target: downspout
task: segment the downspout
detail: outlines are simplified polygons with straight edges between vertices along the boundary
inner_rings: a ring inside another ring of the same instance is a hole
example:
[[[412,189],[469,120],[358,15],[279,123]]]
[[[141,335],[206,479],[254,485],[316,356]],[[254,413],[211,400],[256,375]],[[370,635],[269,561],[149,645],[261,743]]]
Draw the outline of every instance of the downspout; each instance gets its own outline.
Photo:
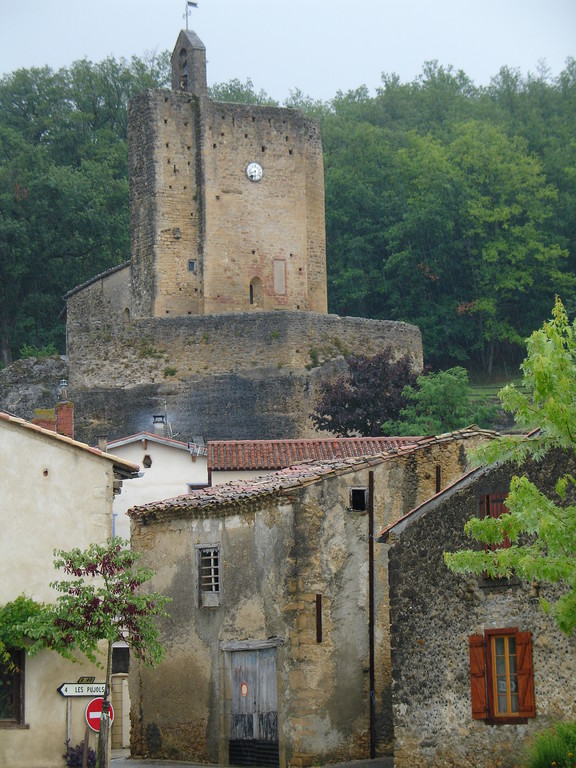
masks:
[[[370,694],[369,698],[370,716],[370,759],[375,759],[375,660],[374,637],[374,472],[370,470],[369,475],[368,500],[368,563],[369,567],[368,578],[369,622],[369,690]]]

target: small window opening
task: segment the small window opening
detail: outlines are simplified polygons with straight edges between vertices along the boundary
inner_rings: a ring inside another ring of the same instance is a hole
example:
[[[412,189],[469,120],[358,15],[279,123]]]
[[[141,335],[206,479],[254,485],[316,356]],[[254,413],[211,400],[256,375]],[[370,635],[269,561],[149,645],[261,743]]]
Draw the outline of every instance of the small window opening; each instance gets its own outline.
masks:
[[[350,488],[350,508],[355,511],[366,511],[368,507],[368,488]]]
[[[214,607],[220,605],[220,596],[221,584],[220,577],[219,546],[198,547],[198,582],[200,601],[200,605],[204,607]]]
[[[129,672],[130,660],[130,652],[128,646],[114,646],[112,650],[112,674],[126,674]]]
[[[188,260],[188,272],[195,274],[197,273],[197,260],[191,259],[192,260]]]

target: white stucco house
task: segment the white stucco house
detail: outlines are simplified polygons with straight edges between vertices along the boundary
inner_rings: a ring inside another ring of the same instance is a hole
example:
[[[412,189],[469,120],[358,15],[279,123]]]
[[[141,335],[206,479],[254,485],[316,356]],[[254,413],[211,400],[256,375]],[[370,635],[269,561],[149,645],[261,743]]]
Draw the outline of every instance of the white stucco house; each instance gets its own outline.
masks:
[[[48,585],[60,576],[53,566],[54,549],[86,548],[90,543],[102,543],[112,535],[113,522],[112,509],[113,498],[123,481],[135,477],[139,468],[137,464],[91,447],[66,436],[0,412],[0,523],[2,534],[0,541],[0,606],[23,594],[41,602],[51,602],[58,596]],[[33,658],[20,654],[18,673],[1,672],[5,694],[0,697],[0,765],[12,768],[51,768],[61,764],[67,739],[73,746],[83,740],[86,727],[85,710],[91,696],[66,697],[57,691],[63,683],[77,682],[80,677],[102,679],[102,670],[84,659],[74,664],[49,651],[43,651]],[[121,728],[124,719],[118,711],[114,728]],[[93,733],[92,746],[97,741]]]
[[[122,489],[122,493],[114,497],[113,512],[114,535],[127,540],[130,536],[130,521],[125,512],[131,507],[182,495],[208,484],[207,457],[206,446],[200,443],[184,442],[157,433],[145,431],[129,436],[111,441],[106,445],[107,450],[127,461],[139,464],[140,472],[138,477]]]

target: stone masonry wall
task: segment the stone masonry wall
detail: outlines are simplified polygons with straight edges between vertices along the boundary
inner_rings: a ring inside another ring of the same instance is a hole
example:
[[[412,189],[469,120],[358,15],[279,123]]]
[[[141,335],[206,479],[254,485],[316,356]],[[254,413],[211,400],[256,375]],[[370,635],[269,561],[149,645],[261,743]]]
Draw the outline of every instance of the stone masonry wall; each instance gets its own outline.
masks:
[[[557,720],[576,720],[576,679],[572,673],[576,656],[576,638],[563,636],[550,615],[542,613],[538,596],[549,597],[554,593],[543,585],[524,583],[504,586],[472,576],[466,577],[451,573],[443,564],[443,551],[468,548],[471,543],[464,533],[464,522],[478,511],[478,495],[508,489],[512,471],[505,466],[495,469],[442,501],[406,528],[389,549],[392,651],[394,679],[395,767],[403,768],[517,768],[523,764],[523,749],[534,734],[549,727]],[[536,715],[524,724],[487,726],[485,722],[471,719],[468,637],[485,629],[513,627],[532,633]],[[524,465],[521,471],[552,496],[555,479],[569,467],[557,453],[539,464]]]
[[[448,483],[466,467],[463,447],[473,439],[435,444],[416,452],[410,468],[411,480],[397,491],[394,506],[390,509],[397,472],[404,464],[403,458],[364,462],[356,469],[338,472],[282,495],[270,494],[250,501],[218,502],[203,507],[166,514],[162,503],[159,514],[132,524],[132,543],[155,573],[152,588],[171,596],[170,617],[161,628],[168,658],[158,670],[132,669],[131,690],[135,716],[131,743],[136,754],[147,751],[147,733],[156,733],[160,756],[173,754],[180,759],[226,763],[230,732],[230,696],[229,669],[223,661],[225,644],[255,642],[277,637],[278,704],[281,766],[302,767],[368,758],[370,743],[368,593],[369,528],[367,512],[350,509],[350,489],[367,488],[371,470],[374,478],[375,530],[407,513],[410,504],[428,497],[435,490],[435,473],[429,470],[440,463]],[[385,549],[375,544],[375,662],[376,754],[391,754],[393,743],[390,690],[391,678],[388,627],[388,591]],[[221,604],[216,608],[199,608],[195,573],[194,546],[221,545]],[[190,684],[194,685],[197,695],[189,697]]]
[[[220,103],[202,100],[203,153],[206,236],[204,259],[205,290],[204,301],[205,313],[278,309],[327,311],[326,282],[323,154],[318,123],[293,110]],[[264,168],[260,182],[249,181],[244,170],[253,160]],[[250,284],[255,278],[259,281],[262,292],[254,304],[250,304]],[[274,264],[284,273],[284,291],[275,287]]]
[[[308,417],[314,407],[315,387],[321,375],[331,375],[331,369],[321,364],[349,353],[372,355],[390,346],[397,356],[410,354],[418,371],[423,366],[420,330],[408,324],[333,316],[308,312],[263,312],[130,320],[124,304],[122,270],[115,279],[97,280],[68,299],[68,356],[70,363],[69,396],[76,404],[78,434],[83,440],[106,433],[110,439],[151,427],[151,418],[165,401],[170,419],[180,435],[203,435],[207,439],[244,439],[300,437],[314,434]]]
[[[296,309],[327,312],[326,285],[323,156],[318,124],[295,110],[222,103],[176,91],[148,91],[133,99],[129,108],[132,261],[133,265],[134,317],[158,317],[273,309]],[[244,170],[250,161],[257,161],[265,170],[260,182],[249,181]],[[274,281],[275,268],[284,274],[281,288]],[[257,279],[259,289],[251,297],[250,286]]]

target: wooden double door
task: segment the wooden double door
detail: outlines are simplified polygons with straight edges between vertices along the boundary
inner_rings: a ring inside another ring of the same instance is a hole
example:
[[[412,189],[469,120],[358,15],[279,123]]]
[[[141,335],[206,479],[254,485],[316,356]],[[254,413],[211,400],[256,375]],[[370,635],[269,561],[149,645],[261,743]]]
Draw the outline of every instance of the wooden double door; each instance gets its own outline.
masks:
[[[229,758],[232,765],[271,766],[279,766],[278,708],[277,698],[276,647],[262,649],[233,651],[231,655],[231,713]]]

